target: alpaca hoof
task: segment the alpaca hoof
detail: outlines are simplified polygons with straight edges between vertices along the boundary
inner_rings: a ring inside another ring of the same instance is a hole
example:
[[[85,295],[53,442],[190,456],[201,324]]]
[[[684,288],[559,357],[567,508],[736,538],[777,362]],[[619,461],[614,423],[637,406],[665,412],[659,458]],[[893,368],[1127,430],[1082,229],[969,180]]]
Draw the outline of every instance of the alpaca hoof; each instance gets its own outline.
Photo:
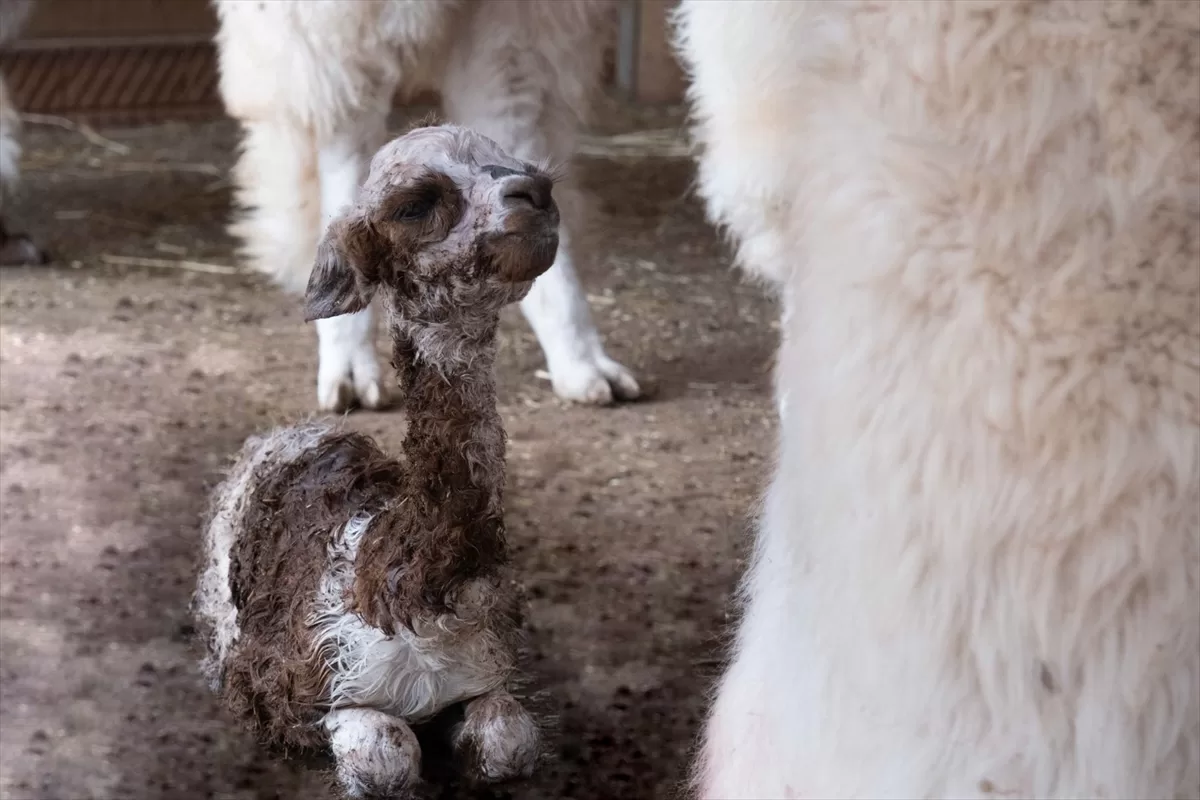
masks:
[[[532,717],[514,697],[502,692],[497,692],[471,701],[466,707],[466,719],[455,733],[453,743],[456,754],[463,765],[468,778],[481,783],[495,783],[531,776],[540,754],[540,734]]]
[[[557,365],[551,371],[551,380],[555,393],[561,398],[572,402],[591,405],[609,405],[618,400],[635,400],[642,394],[636,379],[628,369],[610,358],[600,350],[585,359],[578,359],[563,365]]]
[[[375,410],[384,408],[389,403],[389,395],[375,350],[373,339],[374,324],[371,309],[361,312],[317,320],[319,351],[317,383],[318,407],[323,412],[341,413],[356,408]]]
[[[20,234],[6,234],[0,228],[0,266],[29,266],[46,264],[50,260],[46,252],[41,249],[27,236]]]
[[[341,413],[357,408],[376,410],[384,409],[390,401],[389,393],[376,365],[374,370],[333,375],[323,374],[318,377],[318,406],[322,412]]]
[[[325,723],[330,735],[330,747],[336,761],[336,778],[345,795],[356,800],[393,800],[407,796],[419,782],[421,754],[420,746],[414,733],[404,721],[375,710],[358,708],[334,710],[326,718]]]

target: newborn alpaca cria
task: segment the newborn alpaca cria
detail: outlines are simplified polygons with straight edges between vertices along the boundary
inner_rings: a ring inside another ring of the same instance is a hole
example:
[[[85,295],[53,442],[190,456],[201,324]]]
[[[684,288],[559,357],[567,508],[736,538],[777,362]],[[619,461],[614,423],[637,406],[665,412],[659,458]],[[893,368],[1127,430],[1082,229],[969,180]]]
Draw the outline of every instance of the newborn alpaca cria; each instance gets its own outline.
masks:
[[[505,478],[505,435],[495,404],[493,368],[499,312],[521,298],[555,259],[559,216],[551,195],[551,181],[536,168],[507,156],[493,141],[456,126],[417,129],[377,152],[356,205],[330,224],[305,295],[307,320],[363,310],[377,291],[383,293],[408,419],[403,462],[388,458],[368,437],[316,422],[283,429],[248,440],[232,473],[215,494],[195,608],[209,651],[203,667],[215,691],[271,745],[331,750],[342,789],[351,797],[389,796],[413,787],[420,775],[420,748],[410,726],[462,702],[466,719],[453,733],[453,747],[473,779],[490,782],[528,775],[537,759],[539,732],[529,713],[506,691],[514,672],[520,609],[514,584],[503,574],[507,562],[501,496]]]

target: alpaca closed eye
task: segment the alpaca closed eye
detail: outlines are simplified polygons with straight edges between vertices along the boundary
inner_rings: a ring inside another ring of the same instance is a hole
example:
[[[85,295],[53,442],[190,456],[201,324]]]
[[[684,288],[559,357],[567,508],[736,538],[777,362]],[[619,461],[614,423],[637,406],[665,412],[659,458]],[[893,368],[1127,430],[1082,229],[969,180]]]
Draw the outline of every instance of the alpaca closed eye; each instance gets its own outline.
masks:
[[[405,204],[398,209],[392,216],[393,220],[399,222],[410,222],[422,219],[430,213],[434,208],[436,204],[436,198],[430,197],[425,197]]]

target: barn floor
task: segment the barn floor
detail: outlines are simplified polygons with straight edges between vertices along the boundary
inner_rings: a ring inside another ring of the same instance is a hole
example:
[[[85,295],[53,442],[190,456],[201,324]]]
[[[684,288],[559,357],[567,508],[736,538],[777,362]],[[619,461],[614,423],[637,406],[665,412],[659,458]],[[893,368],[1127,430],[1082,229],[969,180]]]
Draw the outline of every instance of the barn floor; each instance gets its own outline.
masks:
[[[315,394],[315,334],[301,322],[298,303],[255,277],[179,269],[178,260],[232,265],[232,243],[223,230],[231,195],[222,177],[231,162],[236,130],[224,122],[101,131],[128,151],[55,128],[27,125],[24,182],[10,213],[11,230],[29,230],[59,258],[50,267],[5,269],[0,279],[0,796],[14,800],[326,798],[320,775],[269,759],[221,715],[198,677],[187,610],[207,489],[248,433],[312,414]],[[558,717],[553,759],[531,782],[482,796],[525,798],[664,798],[677,794],[721,651],[728,600],[744,554],[748,516],[764,480],[774,423],[768,385],[774,309],[758,290],[740,281],[689,192],[693,173],[687,160],[582,158],[578,173],[596,197],[582,271],[610,351],[654,390],[648,401],[611,408],[570,407],[551,394],[536,341],[515,308],[506,314],[499,367],[502,410],[510,435],[508,518],[516,565],[529,591],[533,677]],[[400,414],[357,412],[347,422],[398,448],[404,429]],[[159,259],[154,267],[118,263],[129,256]]]

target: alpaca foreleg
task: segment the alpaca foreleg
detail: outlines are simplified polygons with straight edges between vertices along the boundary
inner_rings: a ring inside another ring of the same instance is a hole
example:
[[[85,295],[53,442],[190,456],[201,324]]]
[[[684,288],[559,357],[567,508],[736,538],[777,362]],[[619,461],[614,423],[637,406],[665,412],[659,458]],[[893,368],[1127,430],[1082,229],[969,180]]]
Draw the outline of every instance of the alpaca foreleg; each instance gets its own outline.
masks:
[[[345,708],[331,711],[323,720],[330,737],[330,746],[336,762],[336,777],[344,793],[351,798],[394,798],[413,788],[420,779],[421,748],[414,732],[403,720],[374,709],[362,708]]]
[[[495,691],[469,701],[465,709],[465,720],[455,733],[453,743],[455,751],[470,775],[481,782],[493,783],[531,775],[539,757],[540,738],[537,726],[529,712],[511,695],[504,691]]]
[[[315,321],[319,342],[318,399],[319,408],[324,411],[341,412],[356,404],[369,409],[379,409],[388,403],[388,390],[375,350],[376,323],[374,310],[369,307],[361,312]],[[371,157],[386,137],[386,105],[364,113],[320,144],[318,154],[318,170],[320,181],[320,202],[323,227],[355,201],[359,187],[367,172]]]

